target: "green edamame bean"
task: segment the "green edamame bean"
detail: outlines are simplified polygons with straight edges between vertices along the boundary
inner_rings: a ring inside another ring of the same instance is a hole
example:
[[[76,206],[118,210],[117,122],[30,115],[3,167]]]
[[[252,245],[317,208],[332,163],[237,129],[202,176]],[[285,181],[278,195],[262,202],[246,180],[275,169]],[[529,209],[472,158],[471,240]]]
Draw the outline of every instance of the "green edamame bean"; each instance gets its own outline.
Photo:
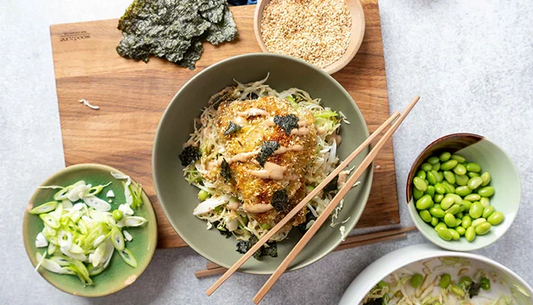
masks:
[[[456,222],[454,228],[457,227],[459,227],[461,225],[462,221],[463,220],[457,217],[456,218]]]
[[[391,287],[384,281],[380,281],[377,285],[379,289],[382,289],[386,287]]]
[[[463,213],[465,210],[465,209],[464,205],[460,204],[462,205],[459,205],[459,213]]]
[[[435,191],[439,194],[444,194],[446,192],[444,187],[441,183],[437,183],[433,186],[435,187]]]
[[[444,171],[443,174],[444,178],[447,182],[451,184],[455,184],[456,180],[455,178],[455,174],[453,172],[449,171]]]
[[[490,201],[489,198],[485,197],[481,197],[483,198],[480,198],[479,202],[481,203],[483,207],[486,207],[490,205]]]
[[[445,162],[449,160],[451,157],[451,153],[448,152],[444,152],[440,154],[439,159],[441,162]]]
[[[438,236],[442,239],[448,241],[450,241],[452,238],[452,233],[448,230],[450,229],[444,228],[439,228],[437,231]]]
[[[453,194],[447,194],[446,196],[454,198],[454,202],[457,204],[461,204],[463,200],[459,195]]]
[[[470,194],[466,196],[465,195],[464,200],[467,200],[472,202],[479,201],[481,197],[477,194]]]
[[[112,218],[117,221],[120,221],[123,217],[123,212],[119,210],[113,210],[112,214]]]
[[[468,176],[464,175],[455,175],[456,183],[457,184],[460,186],[464,186],[467,185],[469,178]]]
[[[435,156],[433,156],[427,159],[427,163],[431,164],[432,165],[436,164],[440,162],[439,158]]]
[[[466,230],[465,229],[464,227],[460,226],[455,228],[455,230],[460,234],[458,235],[462,236],[464,235]]]
[[[476,219],[482,216],[483,211],[483,207],[480,202],[476,202],[472,204],[469,210],[469,215],[474,219]]]
[[[446,274],[441,275],[441,277],[439,281],[439,286],[444,289],[445,289],[450,285],[451,281],[451,277],[450,275],[445,273]]]
[[[425,193],[419,190],[415,187],[414,189],[413,187],[413,196],[415,200],[417,200],[421,198],[424,194]]]
[[[491,176],[489,172],[484,172],[480,177],[482,178],[483,182],[481,186],[486,186],[490,183],[491,179]]]
[[[498,211],[495,212],[491,214],[487,220],[491,225],[498,225],[503,222],[504,218],[504,214],[502,212]]]
[[[441,164],[439,163],[432,165],[432,170],[439,171],[441,166]]]
[[[480,287],[484,290],[489,290],[491,286],[491,283],[489,279],[485,277],[482,277],[480,280]]]
[[[426,194],[416,201],[416,208],[420,210],[424,210],[433,207],[434,204],[431,196]]]
[[[204,201],[210,197],[211,195],[211,194],[204,190],[200,190],[198,194],[198,199],[202,201]]]
[[[425,193],[433,197],[435,193],[435,187],[431,185],[429,185],[426,190]]]
[[[456,216],[455,214],[456,218],[462,219],[464,217],[464,213],[462,212],[457,213]]]
[[[421,170],[417,171],[417,172],[415,176],[420,178],[422,179],[426,179],[426,172],[422,170]]]
[[[419,214],[422,220],[427,223],[431,222],[432,217],[428,210],[423,210],[419,212]]]
[[[472,221],[470,216],[469,215],[465,215],[462,219],[462,227],[466,229],[471,226]]]
[[[472,162],[470,162],[466,164],[466,167],[467,171],[472,172],[480,172],[481,170],[481,166],[479,164]]]
[[[422,284],[424,278],[422,274],[417,273],[413,275],[410,282],[411,282],[411,286],[416,289],[417,288]]]
[[[447,226],[450,227],[455,227],[456,225],[456,219],[454,215],[450,213],[446,213],[444,217],[444,221]]]
[[[495,189],[491,186],[487,186],[478,190],[478,194],[482,197],[490,197],[494,195],[495,191]]]
[[[481,218],[479,218],[472,221],[472,225],[471,226],[475,228],[480,225],[488,221],[485,220],[487,219]]]
[[[492,227],[490,223],[486,222],[484,222],[475,228],[477,236],[478,235],[484,235],[488,233]]]
[[[438,209],[442,209],[442,208],[440,204],[434,204],[434,206],[433,207]]]
[[[464,297],[465,293],[463,289],[460,287],[456,285],[451,285],[450,291],[457,296],[462,297]]]
[[[495,211],[495,208],[493,206],[487,205],[489,206],[484,207],[482,217],[486,219]]]
[[[434,202],[440,203],[443,200],[444,196],[443,194],[436,194],[434,197]]]
[[[432,217],[431,220],[431,225],[435,227],[439,222],[438,218],[434,217]]]
[[[464,206],[465,210],[469,210],[471,206],[472,202],[467,200],[463,200],[462,205]]]
[[[441,170],[445,171],[449,171],[450,170],[459,164],[457,160],[450,160],[441,164]]]
[[[432,170],[432,165],[428,163],[424,163],[421,165],[421,169],[427,172]]]
[[[446,210],[450,208],[455,202],[454,198],[447,196],[441,201],[441,203],[440,204],[442,209]]]
[[[462,164],[456,164],[458,165],[453,168],[454,173],[458,175],[465,175],[467,172],[466,167]]]
[[[435,227],[434,229],[437,231],[440,229],[447,229],[447,227],[445,223],[441,222],[439,222]]]
[[[439,172],[436,170],[432,170],[431,172],[434,176],[436,180],[437,184],[438,183],[443,181],[443,175]]]
[[[445,213],[443,209],[433,207],[429,209],[431,215],[438,218],[443,218],[445,215]]]
[[[426,176],[428,181],[430,185],[436,185],[437,181],[435,176],[433,172],[432,171],[428,171]]]
[[[445,211],[445,213],[449,213],[454,215],[460,212],[461,206],[457,204],[453,204],[450,208]]]
[[[467,186],[460,186],[455,189],[455,194],[459,195],[460,196],[464,197],[472,193],[472,189],[471,189]]]
[[[445,189],[445,193],[448,194],[453,194],[455,191],[455,187],[447,182],[448,181],[443,181],[443,183],[442,184]]]
[[[459,286],[462,287],[466,288],[470,286],[471,285],[473,281],[472,280],[469,276],[464,276],[460,278],[459,282]]]
[[[453,154],[451,157],[451,159],[456,160],[460,163],[465,163],[466,161],[466,159],[462,156],[458,154]]]
[[[452,236],[453,241],[454,240],[458,240],[460,239],[460,235],[459,234],[456,230],[452,229],[448,229],[450,232]]]
[[[469,178],[480,177],[479,173],[473,172],[468,172],[467,175]]]
[[[419,177],[415,177],[413,180],[413,183],[415,187],[419,190],[423,192],[425,192],[427,188],[427,185],[424,180]]]
[[[468,227],[465,232],[465,238],[468,240],[466,241],[472,242],[476,237],[476,232],[474,227]]]
[[[478,188],[482,183],[483,182],[481,177],[474,177],[469,180],[467,185],[470,189],[474,190]]]

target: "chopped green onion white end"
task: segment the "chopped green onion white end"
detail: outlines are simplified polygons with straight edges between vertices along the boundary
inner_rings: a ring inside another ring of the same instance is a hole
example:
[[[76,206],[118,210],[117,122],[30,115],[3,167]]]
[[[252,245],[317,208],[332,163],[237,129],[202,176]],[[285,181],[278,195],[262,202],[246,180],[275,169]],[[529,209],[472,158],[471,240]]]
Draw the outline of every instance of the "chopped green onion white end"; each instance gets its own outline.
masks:
[[[110,174],[117,179],[127,180],[123,183],[126,203],[120,205],[118,209],[111,213],[111,204],[95,196],[111,183],[93,186],[82,180],[66,187],[58,186],[42,186],[43,189],[60,189],[54,196],[54,201],[47,202],[30,210],[30,214],[39,215],[44,224],[43,230],[37,234],[35,244],[37,248],[48,248],[43,254],[36,252],[37,263],[36,269],[43,268],[51,272],[62,274],[77,275],[84,285],[94,285],[91,277],[100,273],[107,268],[112,257],[115,249],[129,266],[136,267],[137,262],[131,251],[127,249],[125,242],[133,239],[132,235],[122,228],[129,227],[138,227],[144,225],[147,221],[144,217],[133,216],[134,210],[142,206],[143,202],[141,185],[133,182],[129,176],[117,173]],[[114,194],[110,189],[105,196],[114,198]]]

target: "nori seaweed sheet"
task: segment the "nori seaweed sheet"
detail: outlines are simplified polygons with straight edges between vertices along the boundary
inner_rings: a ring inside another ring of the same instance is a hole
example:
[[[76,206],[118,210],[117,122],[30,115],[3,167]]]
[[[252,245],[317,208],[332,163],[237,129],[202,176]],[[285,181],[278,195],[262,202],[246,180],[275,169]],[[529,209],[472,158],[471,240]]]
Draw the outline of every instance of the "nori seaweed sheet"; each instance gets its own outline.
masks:
[[[232,121],[230,121],[226,130],[224,133],[224,137],[225,136],[238,132],[243,127],[237,124]]]
[[[299,127],[298,123],[299,119],[296,115],[292,114],[291,114],[284,116],[280,116],[276,115],[274,118],[274,123],[280,127],[285,131],[286,135],[290,135],[293,129],[297,129]]]
[[[263,166],[268,158],[269,157],[279,148],[279,143],[275,141],[265,141],[263,143],[259,153],[256,158],[256,159],[262,167]]]
[[[196,62],[203,52],[202,41],[208,41],[215,45],[227,41],[233,40],[237,35],[237,29],[226,1],[222,0],[134,0],[119,21],[118,28],[123,33],[123,37],[116,49],[121,56],[147,62],[151,55],[165,59],[193,70]]]
[[[273,195],[271,200],[271,204],[274,208],[277,211],[282,212],[287,210],[289,201],[287,193],[285,189],[280,189],[282,190],[277,190]]]
[[[222,159],[221,168],[221,173],[220,171],[221,176],[225,179],[225,182],[228,182],[231,178],[231,169],[228,162],[224,159]]]
[[[194,146],[187,146],[182,152],[179,156],[179,158],[181,161],[182,166],[186,166],[195,162],[201,157],[201,153],[198,147]]]

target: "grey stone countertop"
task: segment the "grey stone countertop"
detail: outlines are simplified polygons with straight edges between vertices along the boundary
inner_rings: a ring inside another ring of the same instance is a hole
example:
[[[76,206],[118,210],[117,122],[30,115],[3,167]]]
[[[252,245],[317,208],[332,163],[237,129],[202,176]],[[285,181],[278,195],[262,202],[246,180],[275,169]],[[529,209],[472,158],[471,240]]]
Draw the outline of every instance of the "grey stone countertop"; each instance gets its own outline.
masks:
[[[413,225],[403,201],[407,172],[418,153],[433,140],[443,135],[456,132],[470,132],[484,135],[508,152],[518,168],[522,182],[522,202],[519,213],[512,227],[497,243],[477,252],[502,263],[533,284],[533,91],[533,2],[526,0],[517,1],[491,0],[380,0],[380,6],[390,106],[391,111],[401,110],[418,93],[423,99],[393,137],[402,226]],[[196,279],[193,274],[204,267],[206,260],[191,249],[157,250],[152,262],[143,275],[130,287],[109,297],[93,299],[75,297],[55,289],[34,271],[23,246],[21,230],[25,206],[36,186],[49,176],[64,167],[64,163],[49,30],[51,24],[114,18],[120,17],[131,0],[57,0],[37,1],[3,0],[0,8],[0,185],[6,195],[0,205],[0,304],[149,304],[252,304],[251,299],[266,280],[266,276],[236,274],[210,298],[203,293],[217,278]],[[333,253],[309,267],[284,275],[264,300],[263,304],[336,304],[351,281],[367,266],[385,254],[408,245],[427,242],[417,231],[404,240],[377,244]]]

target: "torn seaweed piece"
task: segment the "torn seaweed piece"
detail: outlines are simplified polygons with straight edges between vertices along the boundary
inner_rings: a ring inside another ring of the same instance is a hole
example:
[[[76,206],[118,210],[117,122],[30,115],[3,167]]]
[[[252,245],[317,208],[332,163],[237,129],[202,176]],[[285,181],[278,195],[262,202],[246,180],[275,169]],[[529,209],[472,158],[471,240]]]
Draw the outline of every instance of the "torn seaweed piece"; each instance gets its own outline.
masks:
[[[296,115],[292,114],[288,114],[290,115],[282,116],[277,116],[277,114],[274,118],[274,123],[280,127],[285,130],[286,135],[290,135],[292,130],[297,128],[299,127],[298,123],[299,119]]]
[[[231,178],[231,169],[228,163],[225,159],[222,159],[221,168],[221,173],[220,171],[221,176],[225,179],[225,182],[228,182]]]
[[[472,283],[470,286],[468,291],[469,293],[470,298],[474,298],[473,297],[478,295],[480,291],[481,285],[481,283],[477,283],[473,282]]]
[[[237,132],[243,127],[237,124],[232,121],[230,121],[228,126],[225,132],[224,133],[225,137],[226,136]]]
[[[273,195],[271,200],[271,204],[277,212],[282,212],[286,210],[287,210],[289,201],[287,193],[285,189],[280,189],[282,190],[277,190]]]
[[[224,9],[222,18],[221,22],[217,23],[213,23],[207,30],[205,34],[205,39],[214,45],[217,45],[224,42],[228,42],[234,40],[237,35],[237,30],[236,25],[233,19],[232,14],[227,5]]]
[[[219,221],[215,221],[214,223],[213,221],[213,226],[215,226],[221,235],[227,237],[225,238],[229,238],[233,236],[233,234],[232,233],[221,226]]]
[[[256,159],[262,167],[263,166],[268,158],[269,157],[279,148],[279,143],[275,141],[264,141],[262,145],[260,152],[256,158]]]
[[[192,164],[198,160],[201,156],[201,154],[197,146],[189,146],[185,148],[179,156],[179,158],[181,161],[182,166],[187,166],[190,164]]]
[[[378,299],[373,299],[369,300],[365,303],[363,304],[366,305],[380,305],[385,304],[383,300],[383,298],[376,298]]]
[[[307,230],[307,225],[310,221],[318,219],[313,215],[314,214],[310,211],[308,211],[306,215],[306,219],[305,222],[298,225],[297,224],[297,228],[301,233],[305,233]]]
[[[323,189],[323,194],[325,195],[331,192],[333,192],[337,190],[338,188],[338,176],[337,174]]]
[[[244,254],[250,250],[253,246],[254,244],[258,242],[258,238],[254,235],[253,235],[246,241],[247,240],[242,240],[238,241],[236,251],[242,254]],[[255,252],[253,256],[255,259],[259,259],[262,255],[262,249],[260,248],[259,250]]]
[[[274,241],[270,241],[272,242],[267,242],[261,249],[261,256],[265,256],[276,257],[278,256],[277,245],[278,244]]]

